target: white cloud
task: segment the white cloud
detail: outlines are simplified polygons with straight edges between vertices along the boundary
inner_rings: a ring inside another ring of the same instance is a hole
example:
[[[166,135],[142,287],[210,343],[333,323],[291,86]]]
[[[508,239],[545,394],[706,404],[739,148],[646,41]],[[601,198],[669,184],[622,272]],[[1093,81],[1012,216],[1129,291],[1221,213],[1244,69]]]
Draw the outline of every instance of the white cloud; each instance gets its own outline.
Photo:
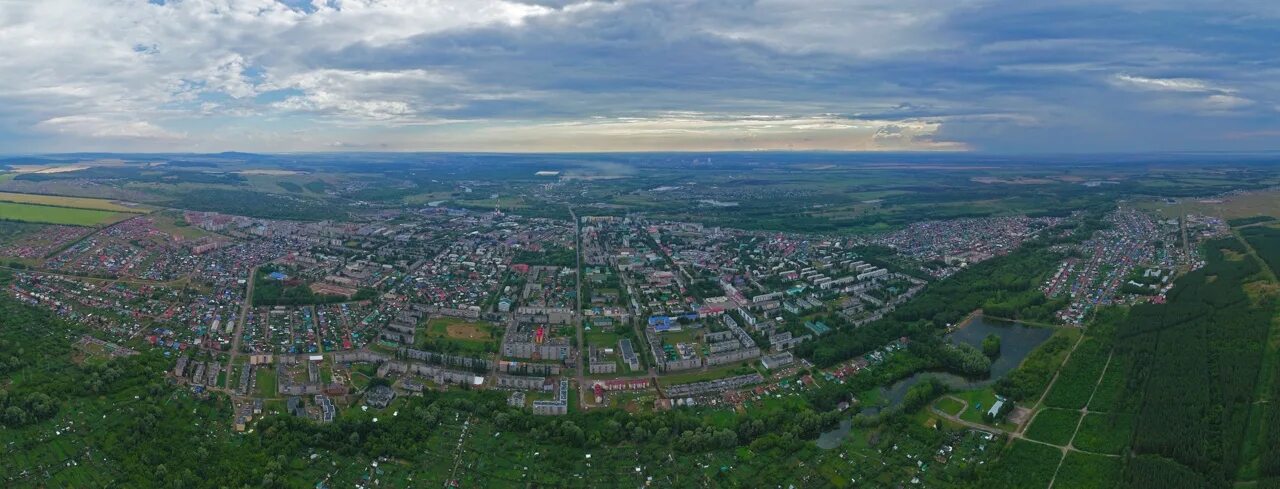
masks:
[[[309,53],[338,50],[357,44],[376,46],[400,43],[419,35],[491,25],[517,26],[529,18],[554,13],[554,9],[507,0],[352,0],[314,1],[310,13],[270,0],[171,0],[159,6],[142,0],[104,1],[46,0],[35,2],[6,2],[0,5],[0,45],[5,46],[0,65],[0,105],[31,107],[27,113],[0,113],[39,132],[55,127],[70,133],[129,138],[137,134],[158,134],[157,129],[175,116],[251,114],[252,98],[272,88],[293,87],[305,92],[274,107],[293,110],[310,110],[357,119],[393,120],[419,113],[430,93],[416,92],[430,82],[415,74],[358,73],[343,77],[329,69],[304,65]],[[99,121],[137,120],[132,129],[83,130]],[[358,89],[407,82],[400,93],[387,85],[380,96],[360,96]]]
[[[1201,80],[1189,78],[1152,78],[1123,74],[1117,74],[1112,78],[1118,83],[1124,86],[1144,90],[1184,92],[1225,92],[1229,91],[1214,87]]]
[[[787,0],[758,0],[739,12],[710,10],[702,19],[693,19],[694,26],[730,40],[756,42],[784,52],[807,53],[834,53],[863,57],[884,57],[908,51],[926,51],[951,47],[956,40],[941,25],[953,11],[964,8],[966,1],[900,0],[807,0],[798,2]]]
[[[1153,78],[1124,74],[1118,74],[1113,77],[1114,82],[1126,88],[1169,94],[1171,97],[1157,99],[1151,106],[1164,110],[1177,111],[1191,110],[1209,115],[1222,115],[1254,105],[1255,101],[1239,95],[1237,90],[1212,84],[1203,80],[1191,78]]]
[[[171,140],[184,139],[186,135],[168,131],[145,121],[129,120],[112,120],[90,116],[63,116],[42,121],[36,124],[37,128],[46,132],[98,139],[150,139]]]
[[[465,84],[459,79],[449,75],[429,72],[424,70],[376,71],[322,69],[296,74],[264,85],[268,90],[295,89],[302,93],[273,104],[273,107],[288,111],[306,111],[365,121],[409,121],[420,118],[431,105],[423,96],[437,90],[453,90]]]
[[[329,143],[384,149],[613,149],[953,149],[963,147],[938,134],[963,134],[967,142],[1013,127],[1094,127],[1095,122],[1149,109],[1211,115],[1253,113],[1277,106],[1273,55],[1251,51],[1250,40],[1274,5],[1233,0],[1221,13],[1193,2],[1144,0],[1125,5],[1089,0],[1044,5],[998,0],[319,0],[297,9],[275,0],[169,0],[158,6],[143,0],[0,0],[0,149],[24,151],[38,138],[47,150],[94,149],[103,140],[156,141],[146,149],[219,149],[218,144],[252,143],[257,150],[321,150]],[[1166,16],[1174,25],[1157,29],[1122,16],[1190,12],[1203,16]],[[1193,42],[1221,31],[1214,42]],[[983,131],[955,132],[963,125]]]
[[[1250,106],[1254,104],[1252,100],[1228,94],[1213,94],[1204,99],[1203,104],[1205,109],[1222,111],[1236,109]]]
[[[258,87],[245,75],[246,65],[244,58],[240,54],[230,53],[219,60],[212,66],[207,67],[195,73],[191,78],[204,83],[200,91],[219,92],[225,94],[233,98],[238,99],[254,96],[258,93]]]
[[[942,122],[935,120],[868,120],[823,116],[775,116],[712,114],[680,112],[651,117],[602,117],[555,123],[504,126],[485,128],[431,149],[466,150],[495,147],[505,151],[590,151],[611,150],[640,151],[660,147],[672,150],[702,151],[779,150],[803,150],[826,149],[857,151],[892,151],[915,150],[954,151],[969,149],[963,143],[934,140]]]

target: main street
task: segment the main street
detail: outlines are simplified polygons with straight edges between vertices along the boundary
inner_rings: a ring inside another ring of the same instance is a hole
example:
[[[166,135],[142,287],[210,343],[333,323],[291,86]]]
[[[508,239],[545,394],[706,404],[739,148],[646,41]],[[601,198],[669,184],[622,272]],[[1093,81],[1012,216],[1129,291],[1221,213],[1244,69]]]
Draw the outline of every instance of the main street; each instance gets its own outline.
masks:
[[[255,281],[254,279],[260,267],[256,266],[249,270],[245,295],[236,322],[228,366],[229,372],[232,365],[236,365],[236,360],[240,352],[244,326],[247,320],[248,311],[252,308],[252,301]],[[230,379],[228,379],[228,386],[230,383]]]
[[[577,338],[578,352],[577,373],[576,378],[579,390],[579,406],[585,409],[588,390],[585,374],[585,364],[589,358],[581,316],[582,306],[582,279],[581,275],[582,265],[582,243],[580,222],[571,207],[569,211],[574,222],[575,238],[575,285],[576,289],[575,298],[575,308],[571,318],[574,323]]]

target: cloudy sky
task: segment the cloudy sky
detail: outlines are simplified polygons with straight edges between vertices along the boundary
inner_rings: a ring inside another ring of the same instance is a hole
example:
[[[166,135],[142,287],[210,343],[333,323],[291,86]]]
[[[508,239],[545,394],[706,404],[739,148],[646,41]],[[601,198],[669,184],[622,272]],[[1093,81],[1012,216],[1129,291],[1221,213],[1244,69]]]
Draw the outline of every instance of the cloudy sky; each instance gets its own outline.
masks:
[[[0,153],[83,151],[391,151],[395,150],[534,151],[826,149],[847,150],[937,150],[1015,153],[1280,149],[1280,2],[1216,0],[1031,1],[965,0],[177,0],[0,0]]]

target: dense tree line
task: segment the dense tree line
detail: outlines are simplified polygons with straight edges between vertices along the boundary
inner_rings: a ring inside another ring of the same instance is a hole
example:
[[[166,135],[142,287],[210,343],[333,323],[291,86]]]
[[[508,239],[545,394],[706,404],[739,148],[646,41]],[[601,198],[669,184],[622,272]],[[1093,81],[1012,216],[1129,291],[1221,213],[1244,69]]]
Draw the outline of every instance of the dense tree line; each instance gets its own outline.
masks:
[[[1234,227],[1238,227],[1273,221],[1277,218],[1270,216],[1253,216],[1251,217],[1231,219],[1227,221],[1230,226]]]
[[[989,374],[991,365],[991,358],[987,356],[978,348],[966,343],[951,343],[937,336],[928,336],[910,344],[910,350],[923,358],[932,359],[937,362],[938,367],[950,372],[967,377],[974,378],[984,377]]]
[[[512,259],[512,263],[518,263],[527,264],[533,266],[545,266],[576,267],[577,263],[576,258],[576,251],[571,248],[560,246],[547,246],[540,251],[518,250],[514,255]]]
[[[1256,226],[1240,230],[1241,235],[1243,236],[1272,271],[1280,270],[1280,229],[1271,227]]]
[[[347,212],[340,207],[319,199],[266,193],[249,190],[214,188],[196,188],[166,195],[169,205],[181,208],[202,211],[218,212],[257,218],[317,221],[329,219],[342,220],[347,218]]]
[[[1269,379],[1270,385],[1266,386],[1268,403],[1261,406],[1264,410],[1262,432],[1258,434],[1249,433],[1249,436],[1257,436],[1261,441],[1258,457],[1259,487],[1280,488],[1280,406],[1274,401],[1280,399],[1280,374],[1272,372],[1270,376],[1262,375],[1259,380]],[[1253,227],[1241,229],[1241,234],[1273,272],[1280,266],[1280,229],[1269,227]],[[1233,226],[1274,220],[1270,217],[1263,219],[1254,219],[1244,223],[1232,222]]]
[[[361,297],[349,299],[338,295],[317,294],[304,284],[291,284],[270,278],[270,274],[279,270],[273,267],[265,266],[260,268],[254,278],[253,305],[258,306],[297,305],[327,304],[342,302],[350,300],[367,300],[377,295],[374,289],[362,288],[356,295]]]
[[[66,339],[50,337],[49,332],[40,332],[43,322],[53,319],[40,311],[17,305],[5,299],[0,301],[0,330],[5,334],[0,339],[0,386],[0,426],[14,428],[48,419],[58,412],[60,406],[56,399],[47,390],[30,385],[34,383],[47,383],[50,387],[74,389],[81,388],[75,382],[80,378],[72,367],[48,363],[48,356],[70,356],[70,349],[65,343]],[[95,388],[102,385],[99,380],[89,385]]]
[[[1002,318],[1045,321],[1052,319],[1052,313],[1063,305],[1061,301],[1049,301],[1038,289],[1041,277],[1056,265],[1060,256],[1041,245],[1029,244],[1015,252],[974,265],[947,279],[931,284],[914,299],[905,303],[884,318],[859,328],[840,328],[820,341],[802,344],[798,350],[801,355],[812,359],[817,366],[826,367],[871,351],[898,337],[905,336],[916,339],[935,334],[950,324],[956,323],[976,309],[982,309]]]
[[[1246,248],[1234,238],[1209,242],[1203,247],[1208,265],[1180,278],[1164,305],[1140,305],[1132,308],[1126,320],[1117,328],[1116,353],[1131,362],[1129,385],[1137,387],[1129,394],[1139,399],[1127,404],[1139,406],[1132,451],[1152,456],[1136,459],[1127,469],[1127,478],[1136,487],[1175,487],[1167,474],[1190,472],[1196,475],[1180,479],[1204,482],[1196,487],[1229,487],[1241,466],[1242,447],[1249,425],[1249,413],[1257,388],[1256,384],[1270,324],[1277,310],[1274,295],[1248,296],[1245,284],[1261,280],[1259,262],[1248,257]]]

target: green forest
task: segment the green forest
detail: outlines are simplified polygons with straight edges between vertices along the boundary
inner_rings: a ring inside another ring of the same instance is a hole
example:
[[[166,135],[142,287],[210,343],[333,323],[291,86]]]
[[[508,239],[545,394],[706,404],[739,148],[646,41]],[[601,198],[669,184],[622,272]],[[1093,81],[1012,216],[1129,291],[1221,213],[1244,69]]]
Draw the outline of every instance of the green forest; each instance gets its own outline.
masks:
[[[1117,332],[1117,352],[1131,363],[1128,394],[1136,398],[1127,404],[1138,407],[1132,450],[1143,455],[1142,462],[1130,465],[1125,478],[1136,487],[1164,487],[1169,473],[1189,472],[1180,482],[1198,487],[1227,487],[1236,479],[1239,470],[1255,455],[1243,451],[1249,426],[1250,410],[1258,392],[1258,372],[1262,369],[1270,327],[1276,314],[1274,294],[1251,297],[1246,290],[1262,279],[1260,265],[1237,240],[1223,240],[1207,243],[1208,265],[1181,278],[1166,304],[1135,306]]]
[[[947,279],[930,285],[918,296],[899,307],[884,318],[859,328],[841,328],[821,341],[803,344],[798,352],[820,367],[830,366],[870,351],[896,338],[903,336],[919,339],[934,335],[978,309],[996,317],[1040,321],[1050,320],[1054,312],[1065,304],[1047,299],[1037,290],[1042,278],[1061,258],[1042,244],[1030,244],[1008,255],[987,261],[966,269]]]

